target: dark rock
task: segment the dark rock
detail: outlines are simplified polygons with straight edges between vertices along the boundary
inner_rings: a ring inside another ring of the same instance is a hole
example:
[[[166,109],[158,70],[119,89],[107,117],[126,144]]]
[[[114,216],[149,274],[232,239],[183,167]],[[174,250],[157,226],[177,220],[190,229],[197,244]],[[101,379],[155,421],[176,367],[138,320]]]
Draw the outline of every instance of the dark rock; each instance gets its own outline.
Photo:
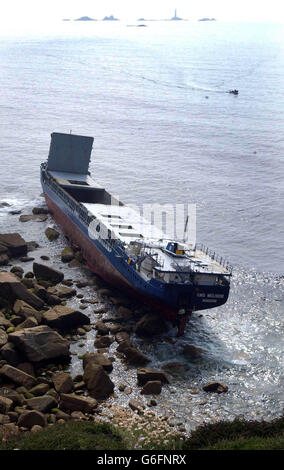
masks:
[[[60,397],[61,399],[60,406],[61,406],[65,409],[72,411],[79,411],[87,413],[92,413],[95,409],[97,406],[97,402],[95,399],[88,397],[83,397],[71,394],[66,394],[62,393]]]
[[[76,296],[76,290],[73,288],[72,288],[62,285],[61,286],[57,285],[58,286],[49,287],[47,290],[48,294],[54,295],[60,298],[61,299],[65,299],[73,297],[75,294]]]
[[[68,414],[59,409],[56,412],[56,420],[63,419],[65,421],[67,421],[71,419],[71,416]]]
[[[26,273],[25,276],[26,279],[33,279],[34,277],[34,273],[31,271],[30,271]]]
[[[0,312],[0,328],[3,327],[6,329],[12,326],[12,323],[8,320],[6,318],[4,314]]]
[[[118,332],[115,336],[116,341],[119,343],[121,343],[126,340],[129,341],[130,341],[130,337],[129,333],[128,333],[124,331],[120,331],[122,332]]]
[[[27,262],[34,261],[35,258],[27,256],[23,256],[25,257],[21,257],[19,258],[21,262]]]
[[[46,303],[50,306],[53,306],[60,305],[62,301],[58,296],[47,293]]]
[[[62,262],[67,263],[71,262],[74,258],[74,253],[72,248],[68,246],[63,249],[61,253],[61,258]]]
[[[13,401],[7,397],[4,397],[0,395],[0,413],[7,414],[5,413],[9,412],[13,405]]]
[[[166,372],[171,374],[172,375],[176,376],[177,375],[183,375],[185,371],[185,367],[183,363],[175,361],[167,363],[163,365],[162,364],[162,369]]]
[[[56,408],[58,404],[56,400],[51,396],[46,395],[44,396],[36,397],[28,399],[27,400],[26,402],[29,408],[43,413],[48,413],[52,408]]]
[[[97,349],[104,348],[106,348],[110,346],[114,340],[112,337],[108,336],[100,336],[102,337],[97,337],[95,340],[94,345]]]
[[[48,266],[37,263],[33,263],[33,271],[37,279],[42,279],[47,281],[51,281],[55,283],[59,283],[60,282],[64,279],[64,275],[62,272]]]
[[[86,384],[88,389],[91,396],[97,399],[105,399],[113,392],[114,386],[113,382],[112,382],[102,366],[91,361],[88,361],[84,369],[83,379]]]
[[[45,215],[49,214],[49,210],[47,208],[43,207],[34,207],[32,210],[33,214],[37,215],[40,214],[45,214]]]
[[[38,215],[32,214],[34,215],[21,215],[19,218],[20,221],[24,223],[27,222],[31,221],[42,222],[46,221],[48,219],[47,215],[40,214]]]
[[[49,385],[44,383],[41,383],[30,389],[30,393],[34,395],[35,397],[39,396],[43,396],[44,395],[49,391],[50,387]]]
[[[32,307],[39,310],[44,306],[44,302],[35,295],[30,292],[26,287],[20,280],[19,278],[12,273],[4,272],[0,272],[0,287],[1,297],[5,299],[11,303],[18,299],[22,300],[28,303]]]
[[[168,331],[168,327],[166,323],[160,315],[152,313],[148,313],[142,317],[136,324],[134,330],[134,331],[138,336],[145,337],[151,336],[159,334],[164,333]]]
[[[77,326],[89,324],[90,320],[88,316],[79,311],[72,308],[60,305],[61,306],[56,306],[52,309],[48,311],[43,314],[44,321],[51,327],[62,329],[69,329],[73,328]]]
[[[34,279],[24,277],[21,281],[25,286],[28,289],[33,289],[34,287],[34,281],[35,283]]]
[[[37,249],[38,247],[39,249],[39,245],[38,243],[34,241],[29,241],[31,242],[27,242],[27,251],[30,252],[31,252]]]
[[[204,350],[193,345],[187,344],[185,345],[183,345],[183,353],[189,357],[195,359],[199,357],[204,351]]]
[[[14,390],[10,389],[6,387],[2,387],[1,389],[0,387],[0,396],[8,398],[13,402],[13,406],[21,406],[24,404],[25,400],[23,396]]]
[[[24,319],[29,319],[27,318],[33,317],[38,321],[36,322],[41,322],[42,314],[39,312],[30,305],[22,300],[17,300],[13,306],[13,310],[16,315],[20,316]]]
[[[36,319],[32,316],[25,320],[15,328],[15,331],[17,331],[21,330],[25,328],[32,328],[38,326],[38,323]]]
[[[9,365],[16,366],[18,365],[20,361],[20,357],[18,352],[15,347],[11,342],[7,342],[1,350],[1,358],[5,360]]]
[[[26,355],[27,359],[32,362],[36,362],[45,361],[51,359],[65,359],[70,357],[69,348],[69,342],[67,341],[60,335],[47,326],[44,325],[33,328],[27,329],[12,333],[8,337],[9,341],[12,341],[19,350]]]
[[[22,211],[20,210],[11,210],[13,211],[9,211],[9,214],[13,215],[17,215],[21,214]]]
[[[52,379],[55,389],[58,393],[67,393],[67,394],[71,392],[73,388],[73,381],[71,375],[62,371],[57,371],[59,372],[55,372],[52,376]]]
[[[34,376],[35,374],[35,372],[33,364],[29,362],[19,362],[21,363],[17,364],[17,368],[21,370],[30,375]]]
[[[95,325],[95,329],[97,330],[100,335],[108,335],[109,331],[109,329],[105,324],[104,322],[100,321],[98,321]]]
[[[125,356],[126,360],[129,364],[140,366],[146,365],[146,364],[151,361],[144,355],[128,341],[125,341],[121,343],[117,349],[118,352],[122,352]]]
[[[156,380],[160,381],[165,384],[169,384],[170,383],[168,378],[166,374],[162,371],[148,368],[141,368],[137,370],[137,376],[138,382],[141,386],[145,384],[149,381],[156,381]]]
[[[22,277],[24,272],[24,269],[20,266],[14,266],[10,269],[10,273],[11,272],[15,274],[19,276],[17,277]]]
[[[19,427],[24,427],[30,429],[35,425],[38,425],[44,427],[46,424],[46,419],[43,413],[40,412],[35,410],[25,410],[20,416],[17,423]]]
[[[6,254],[2,254],[4,253],[0,254],[0,266],[7,266],[10,260],[8,255]]]
[[[23,386],[28,389],[29,389],[36,385],[36,381],[33,377],[18,369],[14,367],[7,364],[3,366],[0,370],[0,376],[11,381],[16,384]]]
[[[113,369],[112,361],[102,354],[100,353],[86,353],[83,357],[83,368],[85,368],[88,362],[93,362],[94,364],[98,364],[102,366],[107,372],[111,372]]]
[[[49,241],[55,241],[59,236],[60,235],[58,231],[50,227],[49,227],[45,230],[45,234]]]
[[[46,288],[45,288],[41,285],[34,283],[33,282],[33,286],[35,295],[36,295],[44,301],[46,301],[48,296]]]
[[[162,386],[161,381],[155,380],[157,381],[148,381],[143,387],[141,391],[141,394],[149,395],[150,394],[160,394],[161,392]]]
[[[218,394],[227,392],[228,390],[228,386],[222,383],[216,382],[210,382],[203,386],[203,390],[207,392],[214,392],[218,393]]]
[[[27,244],[23,238],[17,233],[10,233],[6,234],[0,234],[0,247],[2,247],[6,249],[8,249],[9,254],[11,257],[15,257],[22,256],[27,254]]]
[[[48,260],[46,261],[50,260],[50,257],[45,255],[42,255],[40,258],[43,260]]]
[[[4,330],[3,331],[0,327],[0,350],[8,341],[8,337]]]
[[[144,413],[145,405],[139,401],[132,399],[129,402],[129,406],[133,411],[137,411],[139,415]]]

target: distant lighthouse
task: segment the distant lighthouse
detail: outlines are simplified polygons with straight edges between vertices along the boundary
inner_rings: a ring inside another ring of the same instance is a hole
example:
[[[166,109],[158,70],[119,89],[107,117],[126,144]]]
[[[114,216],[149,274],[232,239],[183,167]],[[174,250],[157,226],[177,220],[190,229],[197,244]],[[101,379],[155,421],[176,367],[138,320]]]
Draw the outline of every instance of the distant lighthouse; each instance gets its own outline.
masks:
[[[179,18],[177,15],[177,9],[175,9],[174,17],[171,18],[171,20],[182,20],[182,18]]]

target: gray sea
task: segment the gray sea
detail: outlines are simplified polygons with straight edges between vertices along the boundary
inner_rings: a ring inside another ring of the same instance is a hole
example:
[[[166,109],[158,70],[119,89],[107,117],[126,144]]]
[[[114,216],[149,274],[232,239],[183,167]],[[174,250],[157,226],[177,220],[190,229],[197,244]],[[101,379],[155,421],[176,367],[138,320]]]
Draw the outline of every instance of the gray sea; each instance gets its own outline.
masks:
[[[0,36],[0,201],[10,205],[0,208],[0,232],[18,231],[27,239],[39,240],[42,247],[38,254],[50,254],[55,266],[64,241],[62,237],[54,249],[50,248],[43,231],[52,222],[23,224],[8,212],[17,209],[29,214],[33,206],[42,204],[38,165],[47,158],[51,132],[71,132],[95,137],[91,170],[97,182],[128,203],[197,204],[197,241],[202,242],[230,260],[234,267],[231,292],[228,302],[220,308],[196,313],[188,324],[185,336],[173,345],[163,342],[138,342],[140,348],[152,358],[152,366],[159,367],[170,361],[184,362],[185,373],[163,389],[157,410],[174,410],[178,419],[184,420],[188,430],[201,422],[238,416],[255,419],[277,417],[283,409],[284,223],[284,171],[283,167],[284,95],[283,26],[275,24],[224,23],[218,22],[148,22],[146,27],[123,24],[63,22],[53,27]],[[229,393],[220,395],[190,394],[188,389],[199,388],[209,380],[221,380],[229,386]],[[117,362],[112,376],[118,385],[123,379],[135,389],[135,368],[125,372]],[[204,350],[199,359],[193,360],[182,355],[182,343],[192,344]],[[91,335],[79,353],[91,348],[93,339]],[[81,368],[74,358],[71,369],[75,372]],[[231,89],[239,89],[238,97],[226,92]],[[118,401],[124,403],[129,399],[119,395]],[[66,277],[81,276],[80,272],[70,273]]]

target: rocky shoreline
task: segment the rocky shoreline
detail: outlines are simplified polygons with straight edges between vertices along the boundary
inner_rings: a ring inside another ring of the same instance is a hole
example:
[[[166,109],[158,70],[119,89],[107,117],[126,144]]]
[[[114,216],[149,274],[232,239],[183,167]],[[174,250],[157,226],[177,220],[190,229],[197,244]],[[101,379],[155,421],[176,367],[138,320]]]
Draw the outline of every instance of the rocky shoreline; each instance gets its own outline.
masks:
[[[50,266],[48,255],[37,256],[38,242],[25,242],[19,233],[0,234],[0,434],[14,434],[30,431],[35,432],[47,426],[72,420],[108,421],[123,428],[147,427],[150,433],[162,433],[170,438],[185,438],[184,422],[175,422],[173,414],[159,416],[153,410],[164,387],[170,384],[177,371],[182,370],[183,364],[178,362],[169,362],[160,370],[151,367],[151,360],[137,348],[133,341],[136,337],[145,338],[160,335],[165,342],[175,342],[174,338],[167,336],[168,326],[161,317],[111,289],[90,271],[83,259],[78,247],[65,246],[60,255],[62,266],[76,267],[89,276],[87,280],[66,278],[61,270]],[[117,363],[136,374],[138,393],[146,398],[146,402],[132,398],[132,388],[122,381],[117,387],[112,379],[113,366]],[[49,216],[46,207],[35,207],[32,214],[21,215],[19,220],[23,223],[31,221],[45,222]],[[216,382],[203,385],[204,392],[224,393],[229,389],[226,385]],[[75,353],[73,346],[80,347],[91,332],[94,336],[93,346],[82,354]],[[70,374],[70,360],[74,353],[82,363],[82,374]],[[60,232],[49,226],[44,232],[49,243],[55,243]],[[195,359],[202,351],[192,345],[184,345],[184,353]],[[119,393],[129,396],[128,407],[123,408],[114,402]],[[16,263],[20,260],[23,265],[33,263],[32,268],[27,271]],[[68,304],[75,298],[80,303],[78,308]],[[84,313],[87,308],[92,313]],[[192,390],[193,394],[200,391]]]

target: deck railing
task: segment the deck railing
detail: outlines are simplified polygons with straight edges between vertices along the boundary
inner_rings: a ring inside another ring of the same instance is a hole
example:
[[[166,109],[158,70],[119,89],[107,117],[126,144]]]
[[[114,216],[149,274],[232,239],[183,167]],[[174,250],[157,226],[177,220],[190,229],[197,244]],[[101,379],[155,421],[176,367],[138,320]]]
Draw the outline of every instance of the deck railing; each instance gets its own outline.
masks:
[[[233,267],[224,257],[222,257],[219,255],[213,250],[209,248],[205,245],[201,243],[197,243],[195,247],[195,250],[199,250],[206,254],[207,255],[213,260],[220,264],[222,266],[232,275]]]

